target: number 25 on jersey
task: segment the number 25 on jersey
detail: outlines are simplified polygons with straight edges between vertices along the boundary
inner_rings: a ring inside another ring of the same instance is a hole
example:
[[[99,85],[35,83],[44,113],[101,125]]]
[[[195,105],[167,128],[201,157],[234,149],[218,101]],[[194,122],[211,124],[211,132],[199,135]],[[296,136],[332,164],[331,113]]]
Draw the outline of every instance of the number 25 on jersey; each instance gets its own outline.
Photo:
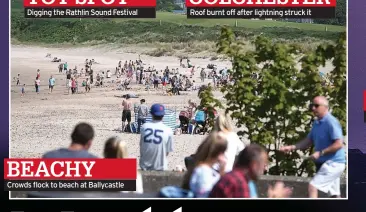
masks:
[[[163,130],[160,130],[148,128],[144,130],[144,141],[145,143],[149,143],[160,144],[163,140],[162,136],[164,132]]]

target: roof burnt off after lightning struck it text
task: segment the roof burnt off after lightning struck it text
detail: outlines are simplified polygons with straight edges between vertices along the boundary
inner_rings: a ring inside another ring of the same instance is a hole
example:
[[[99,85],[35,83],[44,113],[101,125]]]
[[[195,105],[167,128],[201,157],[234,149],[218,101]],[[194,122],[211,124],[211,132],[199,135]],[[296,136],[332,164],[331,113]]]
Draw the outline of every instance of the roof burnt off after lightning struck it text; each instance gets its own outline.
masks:
[[[197,5],[195,6],[202,5],[210,6],[215,5],[248,5],[269,6],[287,5],[296,6],[308,6],[315,5],[319,6],[324,5],[335,6],[336,0],[320,0],[316,1],[312,0],[187,0],[189,5]]]

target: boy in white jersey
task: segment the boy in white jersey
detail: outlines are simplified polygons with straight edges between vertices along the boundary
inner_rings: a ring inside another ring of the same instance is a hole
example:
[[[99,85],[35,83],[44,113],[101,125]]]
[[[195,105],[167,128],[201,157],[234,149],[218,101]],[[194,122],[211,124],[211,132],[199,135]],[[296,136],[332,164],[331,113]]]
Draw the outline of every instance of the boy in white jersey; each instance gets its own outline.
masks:
[[[168,164],[167,157],[169,153],[173,151],[172,145],[173,139],[173,133],[172,129],[165,125],[162,121],[165,114],[165,109],[163,105],[159,104],[154,104],[151,108],[151,113],[153,121],[151,123],[147,123],[143,124],[141,128],[140,149],[140,162],[139,162],[141,170],[150,170],[163,171],[168,169]]]

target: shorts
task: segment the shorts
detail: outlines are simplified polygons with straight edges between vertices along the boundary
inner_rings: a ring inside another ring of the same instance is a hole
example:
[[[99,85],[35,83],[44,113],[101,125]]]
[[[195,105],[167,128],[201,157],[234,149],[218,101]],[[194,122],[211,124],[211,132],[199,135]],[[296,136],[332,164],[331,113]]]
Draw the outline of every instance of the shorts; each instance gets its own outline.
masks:
[[[311,185],[316,188],[320,191],[327,193],[331,196],[339,196],[341,195],[340,188],[340,180],[341,176],[345,169],[345,163],[339,163],[331,161],[326,161],[325,163],[321,164],[316,164],[316,168],[317,170],[316,174],[310,182]]]
[[[131,122],[131,110],[123,110],[122,115],[122,122],[125,122],[127,119],[127,122]]]
[[[49,85],[49,89],[53,89],[54,85]]]

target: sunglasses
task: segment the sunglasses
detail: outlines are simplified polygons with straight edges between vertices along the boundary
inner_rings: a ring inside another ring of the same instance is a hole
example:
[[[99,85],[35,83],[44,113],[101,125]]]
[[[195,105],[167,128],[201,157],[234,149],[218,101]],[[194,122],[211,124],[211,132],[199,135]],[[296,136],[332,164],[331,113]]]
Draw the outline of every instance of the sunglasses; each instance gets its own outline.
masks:
[[[313,103],[309,105],[309,109],[311,110],[314,108],[312,107],[318,108],[318,107],[323,105],[324,106],[326,105],[321,104],[317,104]]]
[[[321,105],[319,104],[313,104],[313,103],[309,105],[310,109],[314,108],[313,107],[317,108]]]

